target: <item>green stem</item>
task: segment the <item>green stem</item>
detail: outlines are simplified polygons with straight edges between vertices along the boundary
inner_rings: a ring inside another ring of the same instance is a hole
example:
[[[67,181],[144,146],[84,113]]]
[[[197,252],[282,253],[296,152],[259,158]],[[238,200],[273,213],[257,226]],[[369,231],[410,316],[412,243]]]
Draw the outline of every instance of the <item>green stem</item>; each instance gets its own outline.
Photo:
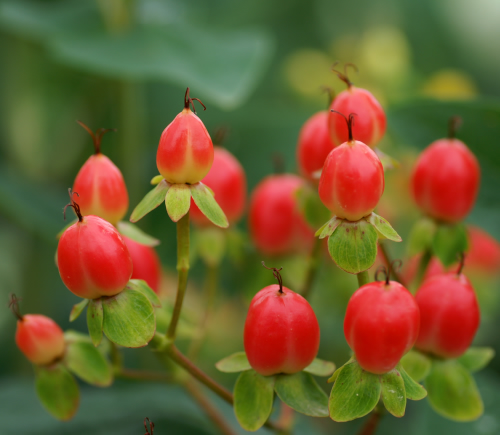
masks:
[[[309,298],[319,266],[321,262],[322,252],[322,242],[319,238],[315,238],[313,250],[309,259],[309,265],[304,286],[301,294],[305,299]]]
[[[432,254],[430,250],[425,250],[420,259],[417,271],[417,274],[414,281],[412,288],[416,290],[419,288],[423,281],[429,264],[432,257]]]
[[[368,271],[364,271],[357,274],[358,283],[359,287],[360,287],[370,282]]]
[[[148,371],[128,369],[123,368],[114,375],[119,378],[144,381],[163,382],[169,383],[174,382],[174,378],[168,374]]]
[[[176,298],[171,321],[167,332],[166,336],[171,342],[175,342],[176,330],[180,316],[184,297],[186,291],[189,268],[190,268],[189,261],[190,226],[189,225],[189,210],[188,213],[177,222],[177,259],[178,285]]]

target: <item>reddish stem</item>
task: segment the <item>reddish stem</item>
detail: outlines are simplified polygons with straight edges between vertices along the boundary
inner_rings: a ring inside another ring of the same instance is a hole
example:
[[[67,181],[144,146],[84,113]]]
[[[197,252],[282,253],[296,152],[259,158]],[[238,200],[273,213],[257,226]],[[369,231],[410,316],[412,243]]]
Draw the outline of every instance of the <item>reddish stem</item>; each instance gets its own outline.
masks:
[[[23,316],[21,315],[19,307],[19,302],[23,299],[17,297],[13,292],[9,296],[9,302],[8,306],[12,313],[16,316],[19,321],[23,321]]]
[[[357,66],[351,63],[348,63],[344,64],[344,69],[343,73],[335,69],[336,65],[340,62],[335,62],[333,66],[332,65],[332,70],[339,78],[341,80],[346,83],[349,89],[352,85],[352,82],[349,80],[347,72],[347,68],[349,67],[353,68],[357,73],[359,71],[358,70]]]
[[[362,427],[360,433],[359,431],[358,435],[374,435],[376,431],[381,418],[381,413],[376,410],[374,410],[367,421]]]
[[[459,266],[457,271],[457,275],[463,274],[462,273],[465,263],[465,257],[466,257],[464,252],[463,252],[459,254],[460,259]]]
[[[108,129],[102,128],[98,129],[95,133],[86,125],[82,122],[78,120],[77,121],[89,134],[92,138],[94,144],[95,154],[100,154],[100,151],[101,141],[104,134],[111,131],[118,131],[115,129]]]
[[[282,268],[276,269],[278,268],[271,268],[266,266],[264,261],[261,262],[264,267],[269,270],[272,270],[273,272],[274,277],[278,280],[279,286],[280,287],[279,290],[280,293],[283,293],[283,281],[280,273],[278,272],[282,270]]]
[[[196,101],[200,103],[203,107],[205,111],[206,110],[206,106],[202,103],[202,101],[197,98],[191,98],[189,95],[190,89],[191,88],[187,87],[185,95],[184,107],[185,109],[189,109],[191,104],[192,110],[196,115],[195,105],[194,107],[194,101]]]
[[[449,119],[448,124],[448,138],[451,139],[455,139],[457,130],[458,130],[462,123],[462,118],[459,116],[453,116]]]
[[[348,142],[352,142],[353,140],[353,135],[352,128],[354,124],[354,116],[358,115],[355,113],[350,113],[348,117],[346,117],[343,113],[333,110],[331,110],[331,112],[336,113],[342,116],[346,121],[348,129],[348,134],[349,134],[348,138]]]
[[[70,203],[65,206],[63,212],[64,220],[65,218],[65,213],[68,206],[73,208],[73,209],[79,220],[79,222],[83,222],[83,217],[81,213],[79,205],[74,201],[73,196],[76,194],[78,196],[80,195],[76,192],[72,192],[71,188],[69,188],[68,191],[70,198]]]

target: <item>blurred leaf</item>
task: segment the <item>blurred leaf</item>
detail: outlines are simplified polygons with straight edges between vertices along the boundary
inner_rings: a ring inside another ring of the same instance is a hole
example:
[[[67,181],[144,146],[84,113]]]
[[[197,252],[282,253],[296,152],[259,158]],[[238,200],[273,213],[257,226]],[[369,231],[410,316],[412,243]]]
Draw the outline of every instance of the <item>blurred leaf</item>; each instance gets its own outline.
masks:
[[[77,304],[74,305],[71,310],[69,319],[71,323],[72,322],[77,319],[88,304],[89,303],[89,299],[83,299],[82,301]]]
[[[153,306],[154,307],[161,307],[162,305],[160,300],[158,296],[148,285],[144,280],[134,279],[130,279],[125,288],[129,289],[134,290],[139,292],[146,296]]]
[[[36,372],[36,390],[40,400],[49,413],[59,420],[68,420],[72,418],[76,412],[78,408],[80,397],[79,388],[74,378],[62,364],[58,363],[50,366],[37,367]]]
[[[192,196],[195,203],[203,214],[214,224],[222,228],[227,228],[229,225],[227,218],[215,199],[213,195],[203,183],[199,182],[190,186]]]
[[[374,150],[381,162],[385,171],[399,168],[400,164],[397,160],[381,151],[379,148],[375,148]]]
[[[159,184],[164,178],[162,175],[156,175],[151,179],[150,184],[155,185]]]
[[[431,249],[433,240],[437,229],[437,226],[435,221],[427,217],[423,217],[416,221],[412,228],[410,232],[407,248],[409,256],[413,256],[423,252]]]
[[[234,410],[238,421],[244,430],[255,431],[263,426],[271,413],[274,395],[275,376],[264,377],[252,370],[242,371],[237,380],[234,389]]]
[[[399,372],[395,369],[380,376],[381,390],[381,396],[385,407],[390,413],[396,417],[400,417],[404,416],[406,407],[406,399],[405,384],[403,379]]]
[[[133,224],[138,221],[147,214],[164,202],[167,193],[171,185],[165,179],[157,185],[149,192],[145,196],[135,208],[132,213],[130,220]]]
[[[410,377],[401,364],[398,364],[397,369],[403,379],[404,383],[406,398],[412,400],[416,401],[421,400],[427,396],[427,392],[423,386],[417,383],[414,379]]]
[[[95,347],[97,347],[100,343],[102,339],[103,329],[103,319],[104,317],[102,300],[103,299],[99,298],[90,300],[87,310],[87,323],[90,337]]]
[[[143,245],[152,247],[156,246],[160,244],[159,240],[149,235],[144,232],[137,226],[125,221],[121,221],[117,223],[117,228],[120,233],[133,240]]]
[[[401,363],[405,370],[411,378],[418,382],[426,378],[430,371],[432,363],[431,359],[429,357],[414,349],[408,352],[401,360]]]
[[[64,358],[64,363],[68,369],[84,381],[90,384],[103,387],[109,386],[113,380],[113,371],[110,364],[102,354],[91,342],[79,341],[67,343],[66,352]]]
[[[185,184],[172,184],[166,195],[165,200],[166,209],[169,216],[173,222],[178,222],[181,218],[187,214],[190,208],[191,200],[191,191],[189,186]]]
[[[432,247],[434,253],[445,267],[449,267],[458,261],[461,254],[467,250],[468,245],[466,228],[464,224],[460,223],[454,224],[450,224],[440,223],[434,236]]]
[[[248,359],[245,352],[237,352],[223,359],[216,363],[216,368],[220,371],[226,373],[232,373],[239,372],[251,369]]]
[[[127,289],[112,297],[103,298],[103,304],[104,315],[103,330],[109,340],[116,344],[126,347],[134,348],[146,346],[153,337],[155,333],[156,327],[154,310],[152,305],[148,298],[138,291]]]
[[[322,203],[318,193],[317,189],[314,189],[308,185],[304,185],[295,192],[298,202],[299,208],[307,223],[313,228],[317,228],[331,217],[331,213]]]
[[[330,376],[335,370],[335,365],[333,362],[327,361],[317,358],[315,358],[311,364],[304,369],[304,371],[310,373],[314,375],[323,377]]]
[[[330,236],[337,228],[342,222],[342,219],[340,219],[335,216],[332,218],[322,226],[316,231],[315,236],[321,238],[319,239],[323,239]]]
[[[196,244],[196,249],[198,254],[203,260],[207,264],[214,266],[219,266],[226,252],[226,232],[216,227],[208,227],[206,228],[197,229],[194,234],[194,240]]]
[[[397,242],[401,242],[402,240],[398,233],[396,232],[387,220],[379,216],[372,212],[366,219],[370,224],[374,226],[378,234],[380,239],[388,239]]]
[[[488,347],[470,347],[458,360],[465,368],[471,372],[475,372],[480,370],[487,366],[490,361],[492,360],[495,355],[495,349]]]
[[[293,409],[303,414],[315,417],[329,417],[328,404],[328,397],[322,389],[318,385],[310,373],[306,373],[302,371],[291,375],[281,374],[276,376],[275,389],[278,396],[282,401]]]

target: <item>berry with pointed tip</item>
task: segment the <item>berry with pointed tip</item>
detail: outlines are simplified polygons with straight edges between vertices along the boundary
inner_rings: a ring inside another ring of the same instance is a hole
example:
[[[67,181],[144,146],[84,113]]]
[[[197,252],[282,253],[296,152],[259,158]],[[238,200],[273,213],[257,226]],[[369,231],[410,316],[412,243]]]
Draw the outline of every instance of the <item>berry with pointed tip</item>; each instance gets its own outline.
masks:
[[[79,122],[89,133],[92,137],[94,142],[95,152],[85,163],[78,173],[74,181],[73,190],[79,193],[79,205],[83,215],[95,215],[100,217],[115,225],[122,219],[127,211],[129,203],[128,192],[122,174],[116,165],[106,156],[101,153],[100,148],[100,144],[103,134],[110,130],[101,129],[94,133],[84,124]]]
[[[198,98],[189,98],[189,88],[187,88],[185,96],[185,107],[165,129],[161,136],[157,153],[157,166],[160,173],[168,182],[181,184],[185,183],[194,184],[202,180],[211,168],[214,156],[213,144],[208,132],[200,118],[190,108],[190,104],[194,107],[193,99],[199,102]]]
[[[217,202],[224,212],[230,224],[237,222],[242,216],[245,206],[247,193],[246,192],[246,178],[245,173],[240,163],[230,152],[223,148],[216,146],[214,149],[214,157],[213,164],[207,175],[203,178],[202,182],[210,188],[214,193]],[[205,226],[212,225],[196,205],[191,199],[190,217],[195,224],[199,226]]]
[[[408,290],[396,281],[375,282],[364,285],[357,290],[350,299],[348,304],[344,322],[344,331],[345,337],[359,364],[366,371],[377,374],[382,374],[394,369],[404,355],[412,348],[418,335],[420,320],[419,308],[414,298]]]

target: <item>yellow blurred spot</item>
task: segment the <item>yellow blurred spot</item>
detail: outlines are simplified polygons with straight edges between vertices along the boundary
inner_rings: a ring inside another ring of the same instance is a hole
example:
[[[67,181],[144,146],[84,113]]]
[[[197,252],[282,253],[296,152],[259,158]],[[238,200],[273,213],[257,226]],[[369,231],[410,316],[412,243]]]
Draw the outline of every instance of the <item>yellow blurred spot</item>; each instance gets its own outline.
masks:
[[[462,71],[449,69],[439,71],[434,74],[425,82],[422,90],[424,95],[430,96],[435,98],[448,100],[453,99],[469,99],[475,97],[478,92],[475,84],[471,77]]]

